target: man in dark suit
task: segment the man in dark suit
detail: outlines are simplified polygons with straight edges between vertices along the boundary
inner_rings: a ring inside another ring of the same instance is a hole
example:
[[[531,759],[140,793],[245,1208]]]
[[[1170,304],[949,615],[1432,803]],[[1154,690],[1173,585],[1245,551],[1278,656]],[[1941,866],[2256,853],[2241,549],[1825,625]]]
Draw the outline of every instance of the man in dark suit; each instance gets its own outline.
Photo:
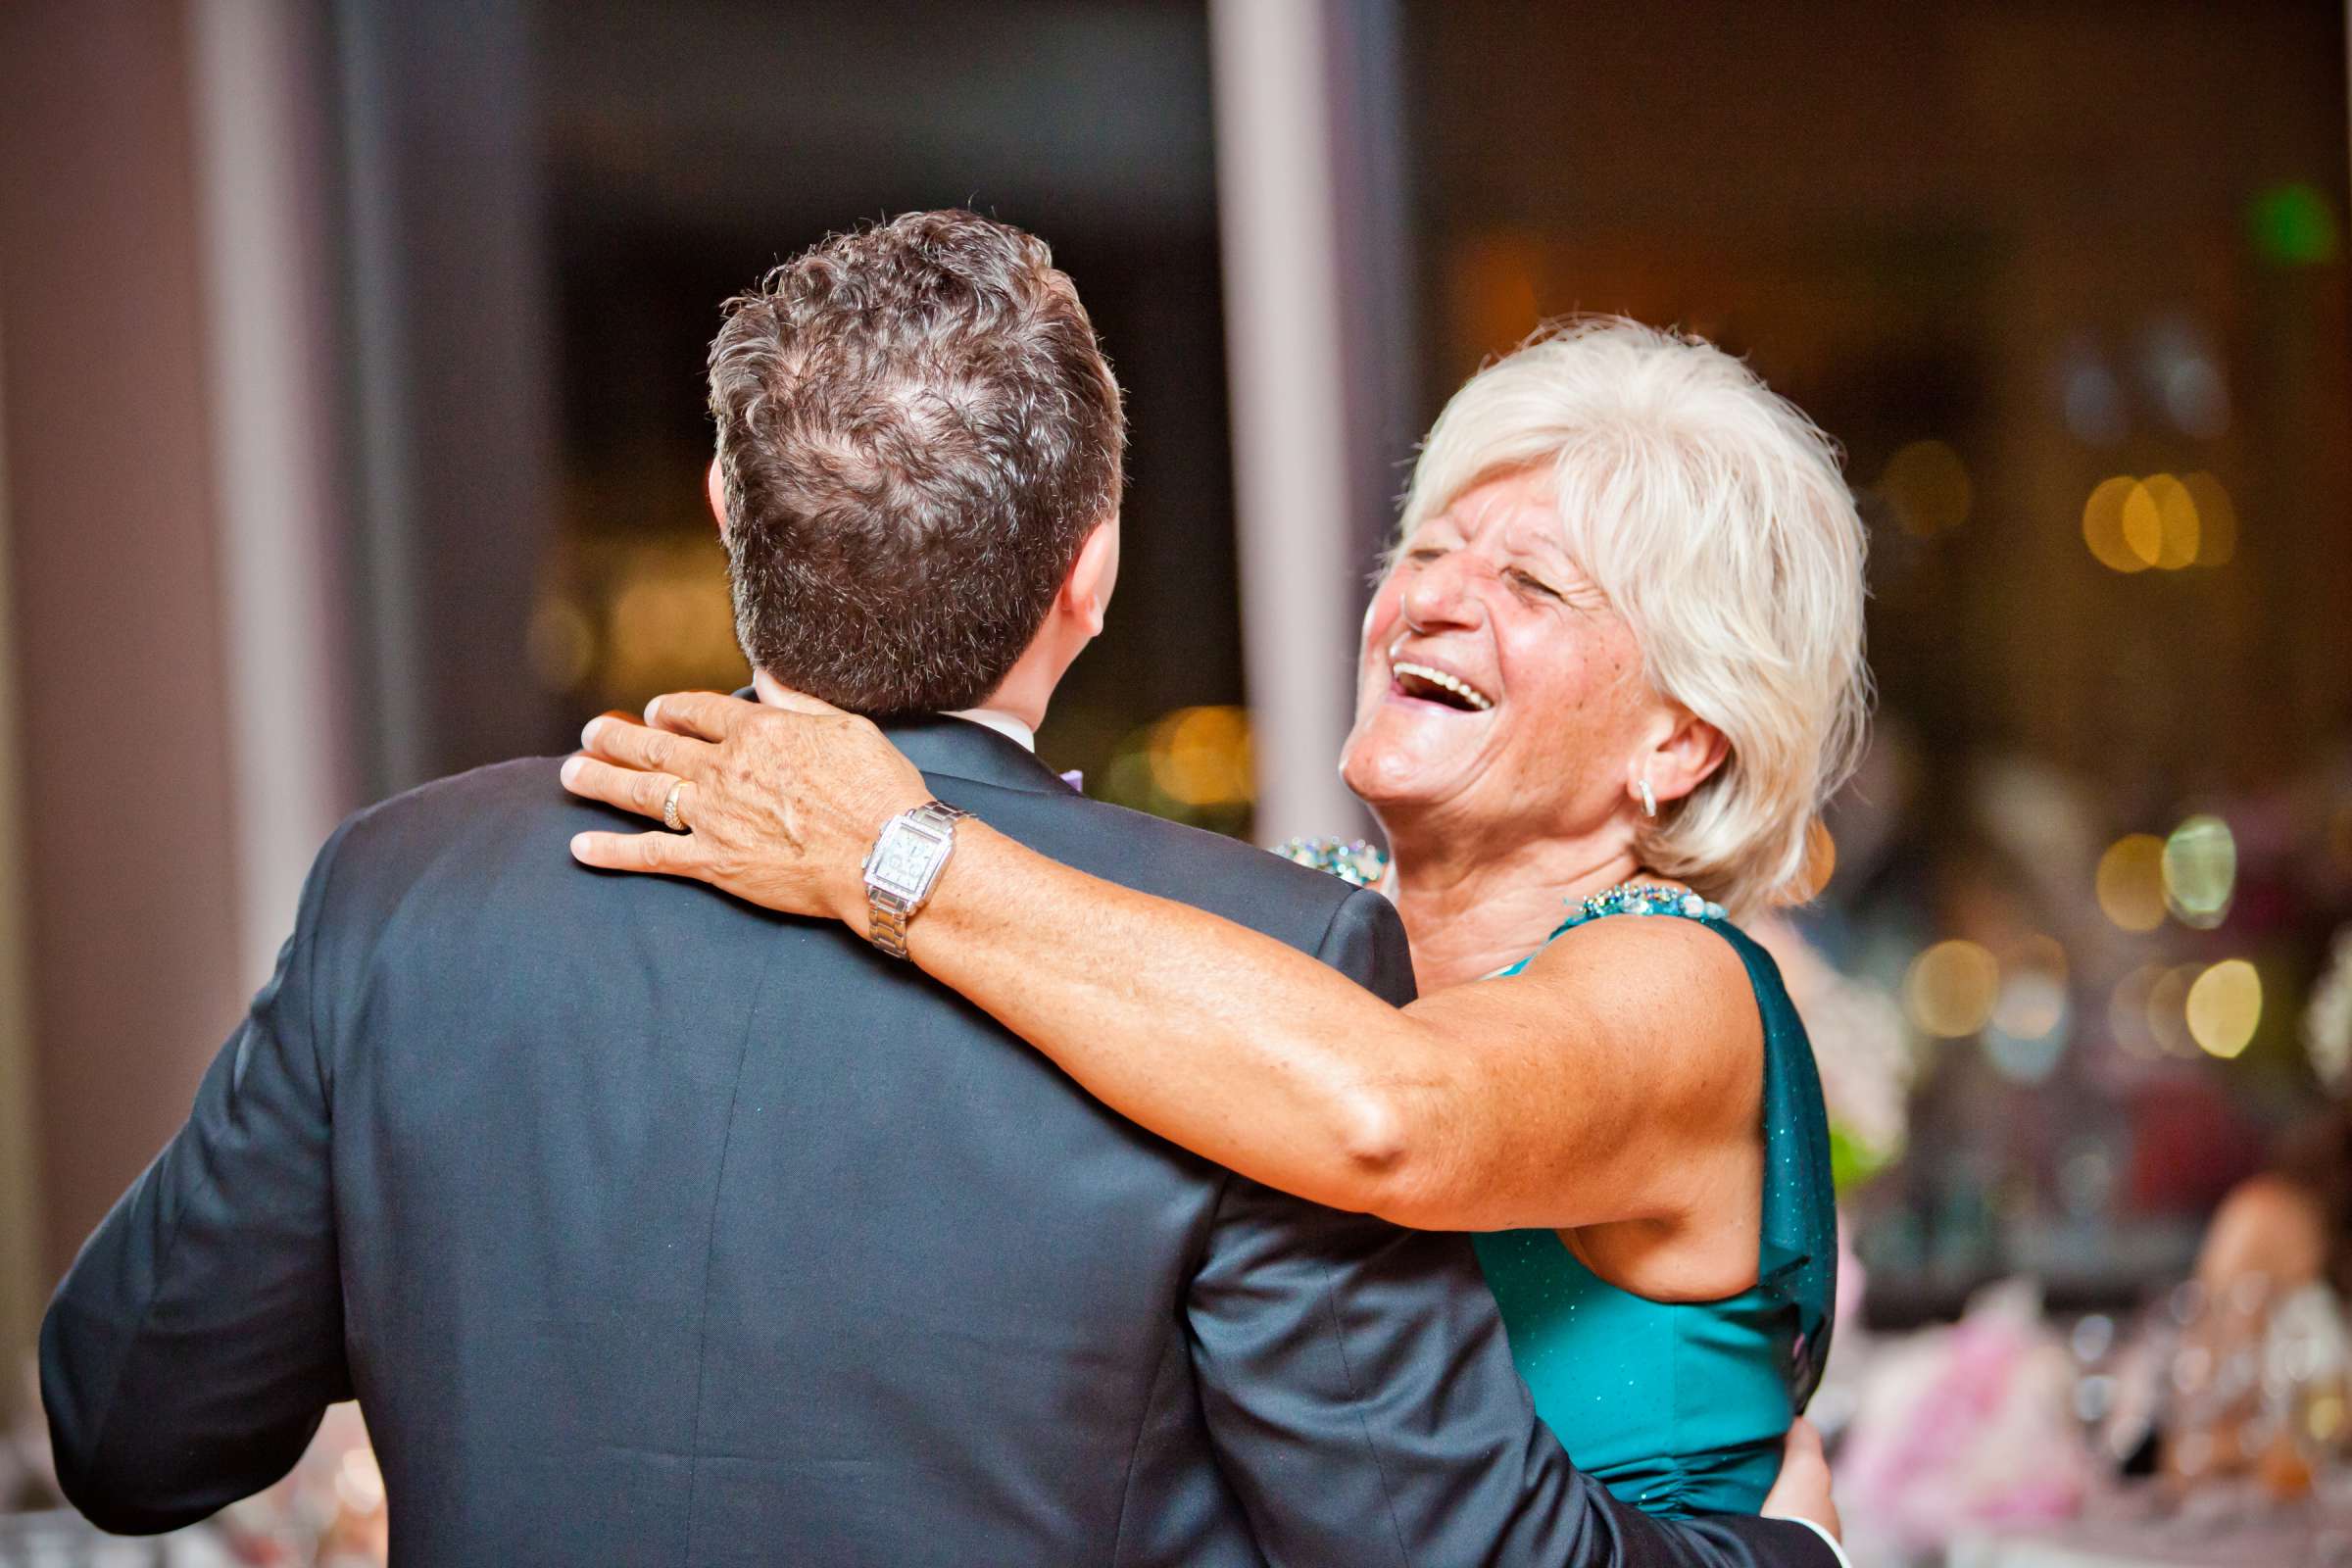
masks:
[[[1583,1478],[1534,1417],[1467,1244],[1311,1206],[1230,1176],[1107,1113],[989,1019],[888,955],[921,905],[877,887],[873,947],[833,926],[773,916],[690,883],[601,876],[570,861],[566,840],[617,815],[564,794],[553,760],[526,760],[430,785],[354,817],[321,852],[276,973],[208,1074],[189,1122],[85,1246],[43,1326],[42,1388],[68,1495],[109,1529],[154,1531],[196,1519],[284,1474],[333,1399],[360,1399],[385,1475],[396,1559],[416,1564],[1829,1564],[1834,1552],[1807,1525],[1749,1518],[1655,1522]],[[719,480],[741,633],[757,668],[876,714],[944,800],[1085,870],[1254,926],[1401,1003],[1412,986],[1400,926],[1384,900],[1249,849],[1081,799],[1028,754],[1028,725],[1099,621],[1115,571],[1120,409],[1077,297],[1035,239],[966,214],[925,214],[825,243],[735,305],[711,356]]]

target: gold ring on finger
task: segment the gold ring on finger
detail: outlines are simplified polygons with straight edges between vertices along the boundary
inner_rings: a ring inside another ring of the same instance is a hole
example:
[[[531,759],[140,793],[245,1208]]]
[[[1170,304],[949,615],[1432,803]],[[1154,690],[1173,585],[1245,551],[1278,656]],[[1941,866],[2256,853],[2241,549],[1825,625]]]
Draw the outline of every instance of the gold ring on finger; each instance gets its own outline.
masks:
[[[674,781],[664,799],[662,809],[662,818],[665,828],[674,833],[685,832],[685,826],[679,812],[679,804],[682,791],[688,783],[682,778]]]

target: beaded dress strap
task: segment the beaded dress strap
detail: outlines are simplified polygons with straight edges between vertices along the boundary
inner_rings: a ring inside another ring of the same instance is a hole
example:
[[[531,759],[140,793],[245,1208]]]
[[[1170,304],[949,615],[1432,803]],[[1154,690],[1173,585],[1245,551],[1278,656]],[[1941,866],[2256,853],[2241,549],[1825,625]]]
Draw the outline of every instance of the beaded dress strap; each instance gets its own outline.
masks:
[[[1606,889],[1580,902],[1568,918],[1551,933],[1552,939],[1592,919],[1614,914],[1646,915],[1672,915],[1704,921],[1724,921],[1727,913],[1722,906],[1697,894],[1650,883],[1628,882]]]
[[[1371,887],[1383,877],[1389,862],[1385,852],[1363,840],[1343,841],[1335,838],[1292,838],[1271,852],[1299,864],[1337,876],[1353,887]]]

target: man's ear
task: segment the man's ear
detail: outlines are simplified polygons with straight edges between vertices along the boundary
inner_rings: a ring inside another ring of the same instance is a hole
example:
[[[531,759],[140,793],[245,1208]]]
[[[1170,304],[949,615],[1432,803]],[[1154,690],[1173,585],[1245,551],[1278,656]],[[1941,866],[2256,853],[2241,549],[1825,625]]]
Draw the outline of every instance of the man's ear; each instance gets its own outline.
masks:
[[[728,528],[722,471],[718,461],[714,456],[707,470],[706,481],[707,499],[722,541],[726,538]]]
[[[1090,638],[1100,635],[1117,576],[1119,554],[1119,522],[1115,515],[1097,526],[1086,539],[1063,584],[1063,602]]]

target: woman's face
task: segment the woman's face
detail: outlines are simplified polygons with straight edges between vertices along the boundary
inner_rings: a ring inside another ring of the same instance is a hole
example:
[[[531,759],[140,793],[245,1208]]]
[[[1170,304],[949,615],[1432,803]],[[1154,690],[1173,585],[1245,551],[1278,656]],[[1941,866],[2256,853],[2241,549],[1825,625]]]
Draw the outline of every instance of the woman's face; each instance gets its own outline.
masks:
[[[1648,688],[1629,626],[1563,550],[1546,475],[1523,469],[1474,485],[1425,521],[1404,541],[1367,614],[1360,656],[1356,717],[1343,760],[1343,777],[1394,833],[1422,824],[1453,831],[1588,835],[1620,818],[1629,840],[1634,822],[1629,791],[1641,754],[1673,726],[1668,709]]]

